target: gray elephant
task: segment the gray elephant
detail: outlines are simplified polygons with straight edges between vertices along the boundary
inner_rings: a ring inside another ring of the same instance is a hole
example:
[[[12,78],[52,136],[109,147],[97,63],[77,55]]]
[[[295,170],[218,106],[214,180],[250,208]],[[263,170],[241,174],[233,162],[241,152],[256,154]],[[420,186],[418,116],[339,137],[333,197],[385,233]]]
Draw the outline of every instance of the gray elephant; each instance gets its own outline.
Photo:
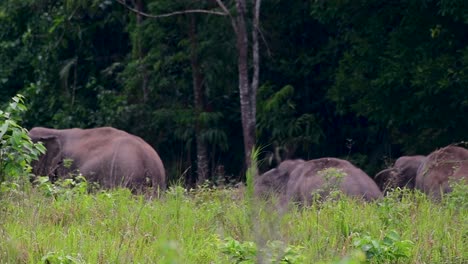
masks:
[[[286,188],[289,181],[291,172],[305,162],[305,161],[301,159],[295,160],[286,160],[280,163],[277,167],[266,172],[255,179],[254,184],[254,188],[256,195],[266,198],[273,196],[286,194]]]
[[[277,168],[273,169],[258,177],[255,183],[255,192],[260,195],[267,193],[277,193],[282,204],[292,201],[307,205],[313,198],[313,193],[318,193],[322,196],[328,195],[333,186],[340,190],[346,195],[363,198],[365,200],[369,201],[383,197],[382,193],[374,181],[364,172],[347,161],[335,158],[322,158],[307,161],[299,160],[288,160],[281,163]]]
[[[166,178],[164,166],[159,156],[154,149],[141,138],[111,127],[105,127],[89,129],[80,129],[76,128],[59,130],[40,127],[35,127],[29,131],[29,135],[34,142],[42,141],[47,150],[46,154],[42,155],[39,160],[33,163],[33,173],[37,175],[61,177],[67,176],[70,172],[79,170],[89,182],[98,182],[102,188],[128,187],[134,192],[141,192],[151,187],[155,191],[166,189]],[[72,161],[70,165],[66,164],[68,160]]]
[[[437,150],[431,153],[420,167],[419,167],[416,178],[415,187],[420,190],[435,197],[440,197],[441,193],[450,192],[449,180],[452,179],[456,181],[462,181],[466,184],[468,184],[468,150],[461,147],[451,145]]]
[[[397,159],[392,167],[381,171],[374,177],[374,179],[382,190],[387,190],[388,188],[405,187],[410,189],[414,189],[415,185],[415,181],[418,169],[422,163],[426,160],[426,157],[421,155],[417,155],[413,156],[403,156]]]

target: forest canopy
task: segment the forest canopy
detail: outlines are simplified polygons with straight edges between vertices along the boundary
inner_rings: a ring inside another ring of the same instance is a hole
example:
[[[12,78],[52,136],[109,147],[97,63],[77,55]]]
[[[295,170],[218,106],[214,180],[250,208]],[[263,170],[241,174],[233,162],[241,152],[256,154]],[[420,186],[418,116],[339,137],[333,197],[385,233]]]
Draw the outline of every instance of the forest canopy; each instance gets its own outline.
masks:
[[[189,185],[195,182],[200,153],[205,157],[205,178],[216,181],[220,175],[237,181],[245,168],[240,86],[240,69],[239,18],[244,14],[249,59],[246,69],[255,88],[255,34],[258,34],[258,86],[254,108],[256,145],[262,147],[263,168],[275,165],[280,159],[293,158],[341,157],[352,161],[371,175],[391,160],[405,154],[426,154],[435,148],[465,140],[468,127],[468,55],[468,2],[463,0],[415,0],[403,1],[355,0],[261,1],[257,26],[255,18],[255,1],[243,0],[169,0],[121,0],[2,0],[0,4],[0,104],[6,104],[17,92],[25,96],[29,110],[24,118],[26,127],[42,126],[59,128],[113,126],[142,137],[156,149],[165,163],[170,181],[180,181],[182,176]],[[185,10],[207,10],[225,15],[196,12],[187,12],[158,18],[150,17]]]

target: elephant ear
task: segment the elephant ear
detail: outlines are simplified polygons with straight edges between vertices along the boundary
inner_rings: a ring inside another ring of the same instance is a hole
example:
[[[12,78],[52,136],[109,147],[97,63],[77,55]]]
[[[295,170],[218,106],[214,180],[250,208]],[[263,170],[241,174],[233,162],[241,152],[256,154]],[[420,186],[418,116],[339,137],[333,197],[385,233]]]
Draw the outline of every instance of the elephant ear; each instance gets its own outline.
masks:
[[[40,158],[33,167],[34,167],[34,172],[36,175],[49,176],[53,176],[56,170],[62,161],[62,147],[59,139],[55,136],[43,136],[37,139],[43,143],[46,149],[46,153],[40,157]]]

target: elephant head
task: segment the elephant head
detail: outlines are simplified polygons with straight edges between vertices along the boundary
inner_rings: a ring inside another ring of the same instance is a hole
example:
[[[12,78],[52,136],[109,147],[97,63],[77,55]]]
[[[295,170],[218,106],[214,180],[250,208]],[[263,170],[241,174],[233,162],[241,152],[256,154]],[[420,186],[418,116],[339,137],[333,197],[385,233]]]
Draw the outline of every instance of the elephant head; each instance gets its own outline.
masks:
[[[298,160],[287,160],[280,163],[277,168],[272,169],[257,177],[254,183],[254,188],[256,195],[266,197],[273,195],[281,195],[285,194],[288,181],[289,181],[291,172],[305,162],[299,158]]]
[[[32,161],[33,172],[35,175],[44,176],[55,177],[58,169],[62,163],[62,148],[60,140],[58,135],[51,133],[44,129],[40,128],[33,128],[29,133],[31,140],[36,143],[41,141],[46,149],[46,153],[40,156],[38,161]]]
[[[402,188],[404,187],[414,189],[415,181],[418,169],[424,161],[425,161],[426,157],[421,155],[416,155],[414,156],[403,156],[397,159],[392,167],[381,171],[377,174],[374,178],[377,183],[382,190],[386,190],[390,188],[394,188],[398,187]]]

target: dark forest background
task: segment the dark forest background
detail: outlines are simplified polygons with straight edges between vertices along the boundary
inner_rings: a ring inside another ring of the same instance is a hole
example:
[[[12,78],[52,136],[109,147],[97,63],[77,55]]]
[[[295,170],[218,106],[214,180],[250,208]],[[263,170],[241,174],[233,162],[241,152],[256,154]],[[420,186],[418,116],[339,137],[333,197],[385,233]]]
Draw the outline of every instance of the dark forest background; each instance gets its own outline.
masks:
[[[216,181],[221,177],[238,181],[245,170],[241,115],[239,99],[236,36],[228,16],[200,13],[188,13],[160,18],[150,18],[138,12],[154,15],[194,9],[221,11],[215,0],[135,0],[131,1],[89,0],[1,0],[0,5],[0,104],[6,104],[17,92],[25,95],[29,110],[24,119],[25,127],[42,126],[59,128],[113,126],[140,136],[155,147],[165,164],[170,180],[194,184],[197,176],[197,153],[203,148],[208,167],[207,178]],[[462,0],[311,0],[307,1],[265,0],[261,3],[259,34],[260,66],[256,113],[256,145],[263,147],[261,171],[274,166],[282,159],[295,158],[340,157],[350,160],[371,175],[401,155],[425,154],[438,147],[465,140],[468,127],[468,1]],[[224,5],[236,16],[236,0],[223,0]],[[247,25],[251,25],[251,1],[247,1]]]

